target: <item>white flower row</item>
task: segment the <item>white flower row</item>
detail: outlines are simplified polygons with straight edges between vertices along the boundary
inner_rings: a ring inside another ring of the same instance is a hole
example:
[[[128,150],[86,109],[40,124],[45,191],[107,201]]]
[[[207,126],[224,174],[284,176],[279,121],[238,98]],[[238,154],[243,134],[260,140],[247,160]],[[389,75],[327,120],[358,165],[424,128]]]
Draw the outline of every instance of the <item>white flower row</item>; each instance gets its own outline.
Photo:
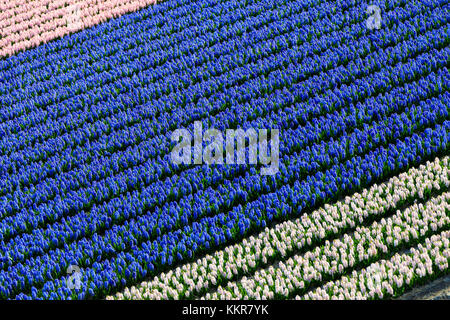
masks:
[[[450,211],[450,191],[430,200],[424,204],[415,204],[402,211],[398,210],[396,214],[379,222],[374,222],[370,227],[357,227],[353,234],[346,234],[340,239],[336,239],[331,242],[327,240],[323,246],[317,247],[313,250],[301,255],[297,255],[290,258],[266,269],[257,270],[251,278],[244,277],[238,282],[229,282],[226,288],[219,287],[216,292],[209,293],[203,298],[208,299],[260,299],[289,298],[297,291],[305,290],[312,284],[317,283],[334,276],[339,275],[349,268],[355,268],[363,264],[367,265],[372,260],[395,249],[419,240],[430,232],[434,232],[450,225],[450,217],[446,215],[446,210]]]
[[[416,248],[412,248],[409,253],[395,254],[390,260],[381,260],[358,272],[354,271],[351,275],[345,276],[336,281],[331,281],[302,297],[297,296],[295,299],[377,299],[395,297],[400,295],[407,289],[412,287],[422,281],[431,279],[443,274],[448,273],[450,258],[450,231],[445,231],[438,235],[434,235],[426,240],[424,244],[419,244]]]
[[[257,236],[252,236],[237,244],[233,245],[197,260],[159,275],[151,281],[142,283],[136,287],[127,288],[122,292],[106,299],[149,299],[190,298],[203,293],[219,284],[224,285],[230,280],[239,274],[252,272],[259,268],[261,264],[267,264],[275,259],[284,257],[294,251],[311,245],[332,235],[340,234],[348,228],[352,228],[361,223],[368,217],[379,216],[402,205],[406,201],[417,197],[422,198],[433,190],[438,190],[443,187],[449,188],[450,161],[447,156],[416,168],[412,168],[408,171],[390,179],[388,182],[373,186],[332,205],[327,205],[309,214],[292,221],[283,222],[271,228],[267,228]]]

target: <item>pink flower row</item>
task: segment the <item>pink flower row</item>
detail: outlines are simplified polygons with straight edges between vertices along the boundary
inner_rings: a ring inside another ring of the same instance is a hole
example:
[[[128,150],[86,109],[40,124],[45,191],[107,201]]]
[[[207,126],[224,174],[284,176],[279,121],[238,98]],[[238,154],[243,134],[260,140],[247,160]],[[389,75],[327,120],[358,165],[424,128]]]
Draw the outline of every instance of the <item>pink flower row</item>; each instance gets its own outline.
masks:
[[[354,271],[349,275],[344,276],[336,281],[331,281],[309,293],[305,297],[296,296],[296,299],[334,300],[355,299],[377,299],[397,297],[407,288],[420,283],[421,279],[432,279],[440,274],[448,271],[450,256],[450,231],[444,231],[425,240],[425,244],[421,244],[407,252],[402,254],[398,253],[388,260],[382,260],[372,264],[368,267],[359,271]]]
[[[108,19],[141,9],[149,5],[154,4],[158,0],[58,0],[54,1],[46,0],[38,0],[23,4],[23,0],[13,0],[0,2],[0,56],[8,56],[22,50],[40,45],[54,39],[95,25],[104,22]]]

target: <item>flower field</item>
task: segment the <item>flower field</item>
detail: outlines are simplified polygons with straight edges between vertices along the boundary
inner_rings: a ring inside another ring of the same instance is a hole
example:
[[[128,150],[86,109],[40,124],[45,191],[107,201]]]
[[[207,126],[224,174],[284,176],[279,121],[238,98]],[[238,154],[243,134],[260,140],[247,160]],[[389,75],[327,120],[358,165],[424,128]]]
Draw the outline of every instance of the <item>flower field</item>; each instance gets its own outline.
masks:
[[[449,274],[450,250],[450,49],[448,0],[335,0],[261,0],[35,1],[23,6],[22,0],[0,2],[0,299],[388,299]],[[276,174],[263,175],[264,164],[175,164],[171,157],[174,130],[182,128],[194,134],[195,124],[224,131],[230,128],[279,130],[279,161]],[[380,28],[368,28],[366,7],[376,4],[381,12]]]

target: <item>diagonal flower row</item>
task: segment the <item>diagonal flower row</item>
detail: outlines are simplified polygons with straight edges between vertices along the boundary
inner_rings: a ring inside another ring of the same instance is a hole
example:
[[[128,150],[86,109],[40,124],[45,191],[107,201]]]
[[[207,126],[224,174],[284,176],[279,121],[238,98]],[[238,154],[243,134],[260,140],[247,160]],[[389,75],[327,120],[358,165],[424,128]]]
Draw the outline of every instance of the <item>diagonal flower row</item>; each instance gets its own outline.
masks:
[[[55,1],[43,0],[33,1],[30,4],[22,4],[21,1],[8,1],[8,7],[0,6],[0,56],[9,56],[24,50],[77,31],[99,24],[111,18],[119,16],[129,12],[136,11],[149,5],[154,4],[157,0],[130,0],[126,1],[120,0],[75,0],[59,0]]]
[[[368,267],[358,271],[354,271],[349,275],[343,277],[335,281],[331,281],[302,297],[295,297],[298,299],[304,298],[309,299],[371,299],[390,298],[399,296],[407,290],[415,286],[434,279],[439,276],[448,274],[450,259],[450,231],[444,231],[439,234],[426,239],[424,244],[421,243],[407,252],[402,254],[396,253],[392,258],[374,263]]]

